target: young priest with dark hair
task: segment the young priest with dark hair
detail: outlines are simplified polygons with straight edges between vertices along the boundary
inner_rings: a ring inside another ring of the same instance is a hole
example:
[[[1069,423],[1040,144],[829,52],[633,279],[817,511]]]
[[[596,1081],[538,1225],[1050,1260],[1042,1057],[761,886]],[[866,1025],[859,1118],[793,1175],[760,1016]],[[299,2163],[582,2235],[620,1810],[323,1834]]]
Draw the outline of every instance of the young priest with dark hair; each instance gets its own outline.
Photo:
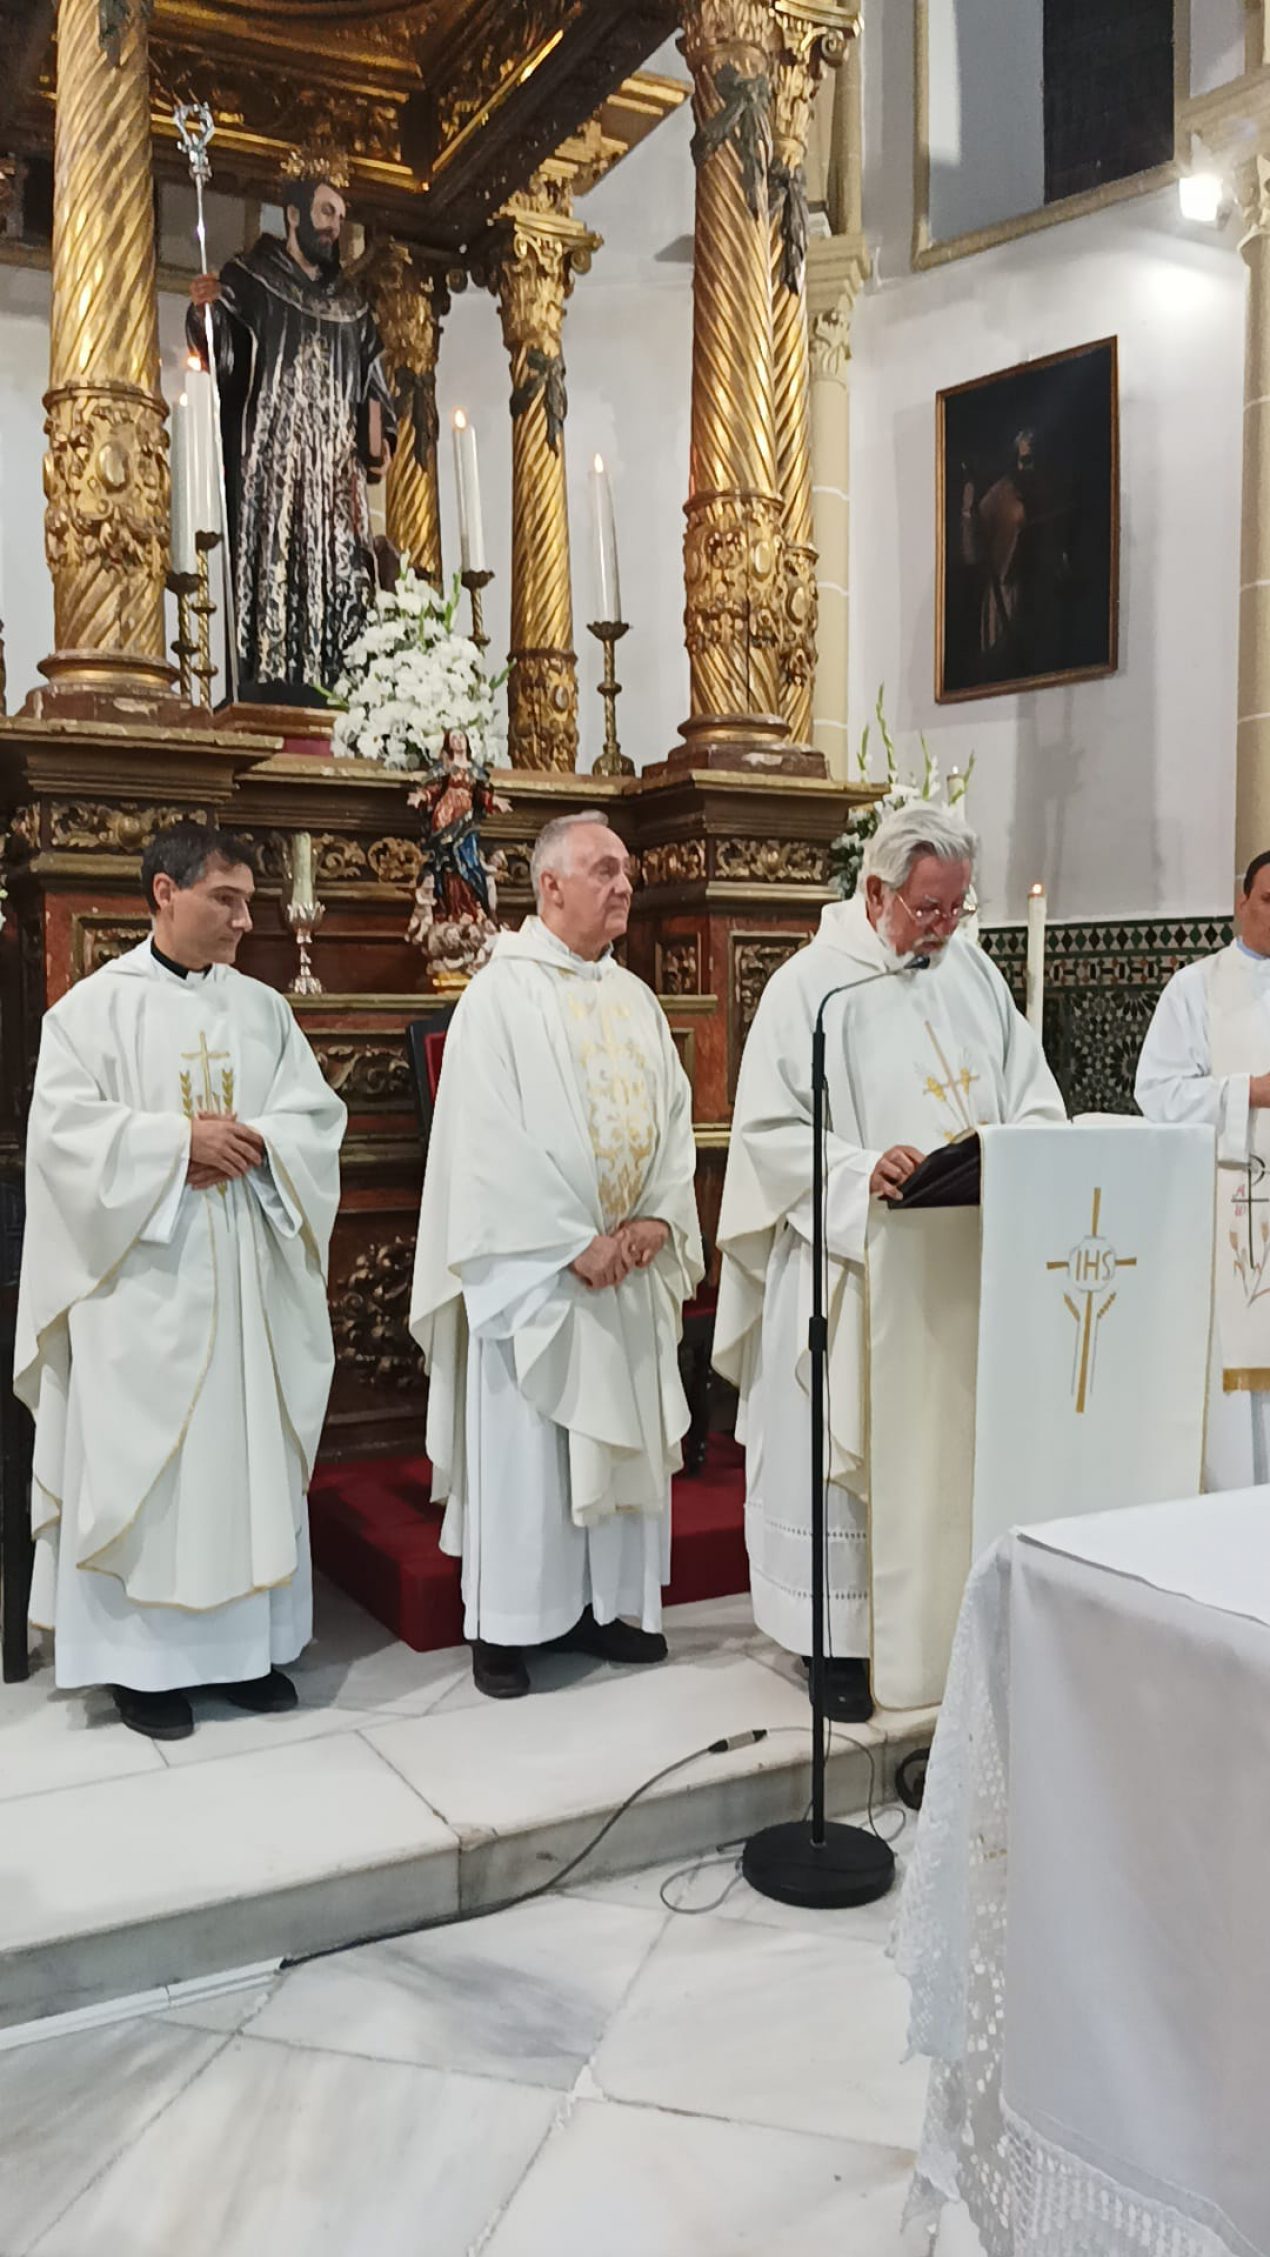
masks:
[[[294,1707],[295,1689],[276,1665],[296,1657],[312,1633],[306,1494],[334,1365],[324,1282],[345,1118],[283,996],[232,968],[250,921],[255,877],[249,846],[215,827],[185,820],[160,831],[145,852],[141,876],[153,923],[148,940],[71,989],[45,1016],[28,1131],[26,1220],[14,1385],[37,1420],[31,1509],[37,1549],[30,1618],[52,1632],[58,1686],[110,1685],[123,1722],[156,1739],[179,1739],[194,1729],[189,1689],[207,1688],[252,1712]]]

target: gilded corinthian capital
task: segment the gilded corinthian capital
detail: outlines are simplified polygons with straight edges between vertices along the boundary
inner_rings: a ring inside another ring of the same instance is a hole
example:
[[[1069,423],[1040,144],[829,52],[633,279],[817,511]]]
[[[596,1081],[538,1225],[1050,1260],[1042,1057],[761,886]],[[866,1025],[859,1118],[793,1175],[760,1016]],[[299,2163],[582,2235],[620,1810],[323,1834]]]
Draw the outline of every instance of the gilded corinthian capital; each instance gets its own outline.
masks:
[[[484,272],[496,294],[511,368],[512,465],[511,670],[509,681],[509,756],[514,767],[567,772],[576,768],[578,740],[576,657],[573,648],[567,488],[564,443],[567,402],[563,348],[564,308],[577,274],[586,272],[600,240],[573,217],[569,184],[548,170],[538,174],[496,221]]]

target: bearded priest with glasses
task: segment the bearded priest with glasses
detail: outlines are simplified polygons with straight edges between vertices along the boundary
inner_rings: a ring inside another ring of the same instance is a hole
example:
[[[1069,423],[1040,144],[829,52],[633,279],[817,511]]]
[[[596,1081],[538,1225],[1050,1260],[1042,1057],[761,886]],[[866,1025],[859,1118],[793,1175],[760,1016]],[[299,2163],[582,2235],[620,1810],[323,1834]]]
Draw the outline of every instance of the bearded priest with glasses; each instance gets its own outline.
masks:
[[[988,1123],[1062,1122],[1066,1111],[1039,1044],[988,957],[958,930],[973,879],[977,840],[958,814],[920,801],[884,817],[866,848],[859,893],[824,909],[816,938],[773,974],[762,997],[741,1063],[719,1227],[722,1268],[713,1360],[741,1394],[737,1433],[746,1450],[746,1528],[756,1622],[776,1642],[804,1658],[812,1651],[808,1322],[812,1298],[812,1033],[817,1011],[830,990],[843,987],[825,1009],[827,1093],[826,1216],[828,1355],[826,1679],[830,1714],[854,1722],[873,1713],[868,1670],[870,1608],[866,1465],[866,1243],[871,1201],[894,1201],[928,1152]]]

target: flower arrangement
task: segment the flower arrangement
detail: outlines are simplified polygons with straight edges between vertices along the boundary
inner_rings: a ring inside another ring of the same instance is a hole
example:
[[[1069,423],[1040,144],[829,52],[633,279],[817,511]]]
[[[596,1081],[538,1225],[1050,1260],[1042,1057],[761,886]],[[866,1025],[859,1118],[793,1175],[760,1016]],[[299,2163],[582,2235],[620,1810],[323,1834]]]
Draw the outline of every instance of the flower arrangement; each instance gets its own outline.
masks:
[[[380,589],[366,625],[348,647],[341,674],[328,699],[338,710],[331,747],[337,755],[367,759],[404,774],[430,770],[443,756],[449,738],[464,735],[474,765],[482,770],[495,763],[505,748],[506,730],[496,694],[502,678],[487,677],[478,647],[454,628],[461,592],[457,575],[448,599],[415,574],[404,556],[394,589]]]
[[[830,844],[830,866],[833,879],[844,899],[853,896],[859,883],[865,848],[884,816],[914,802],[936,800],[942,796],[948,808],[956,808],[964,801],[975,764],[973,753],[964,773],[953,768],[944,784],[936,757],[930,750],[923,734],[919,739],[923,763],[920,782],[901,778],[897,751],[884,711],[884,689],[879,687],[874,714],[886,758],[886,788],[879,800],[850,810],[845,830]],[[864,727],[857,757],[857,771],[860,783],[870,783],[869,750],[872,722]]]

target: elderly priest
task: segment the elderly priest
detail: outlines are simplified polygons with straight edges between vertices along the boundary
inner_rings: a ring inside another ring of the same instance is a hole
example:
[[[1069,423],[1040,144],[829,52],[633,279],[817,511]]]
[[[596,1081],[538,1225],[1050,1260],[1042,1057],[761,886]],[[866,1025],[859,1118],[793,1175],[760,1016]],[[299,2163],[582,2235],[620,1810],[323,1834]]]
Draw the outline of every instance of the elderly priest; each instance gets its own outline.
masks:
[[[231,968],[251,918],[251,849],[218,829],[186,820],[159,831],[145,852],[141,874],[154,925],[148,941],[74,987],[45,1017],[28,1130],[26,1218],[14,1383],[37,1420],[32,1505],[36,1550],[31,1619],[53,1631],[58,1686],[110,1685],[124,1723],[159,1740],[185,1738],[194,1726],[186,1689],[207,1688],[256,1713],[294,1706],[294,1687],[275,1665],[295,1657],[310,1637],[312,1610],[306,1491],[327,1402],[333,1358],[324,1282],[345,1117],[281,995]]]
[[[847,988],[828,1005],[826,1215],[828,1346],[827,1616],[828,1704],[836,1716],[857,1721],[871,1714],[869,1536],[866,1484],[865,1255],[871,1201],[893,1201],[926,1154],[985,1123],[1064,1120],[1062,1100],[1034,1035],[1015,1009],[1002,977],[976,945],[956,934],[972,881],[976,840],[959,816],[919,802],[885,817],[868,843],[858,895],[825,908],[815,940],[774,973],[760,1001],[739,1077],[719,1231],[723,1259],[714,1362],[741,1394],[738,1434],[746,1448],[746,1527],[756,1622],[775,1641],[805,1658],[811,1649],[809,1319],[812,1282],[811,1046],[816,1011],[830,989]],[[916,1413],[923,1379],[916,1361],[911,1374]]]
[[[669,1573],[669,1496],[689,1415],[676,1363],[682,1306],[701,1274],[690,1091],[662,1012],[649,988],[613,959],[632,900],[625,847],[600,813],[581,813],[547,823],[534,846],[532,877],[538,914],[499,940],[462,999],[449,1029],[425,1176],[410,1324],[430,1371],[427,1435],[435,1499],[447,1502],[442,1546],[461,1558],[465,1624],[477,1688],[498,1699],[529,1692],[523,1648],[549,1646],[637,1664],[665,1659],[660,1593]]]
[[[1201,1123],[1217,1130],[1217,1225],[1215,1237],[1215,1320],[1205,1452],[1205,1482],[1211,1490],[1237,1489],[1270,1481],[1270,1177],[1270,851],[1250,862],[1236,905],[1236,937],[1227,948],[1174,974],[1160,998],[1139,1061],[1135,1091],[1140,1110],[1153,1123]]]

